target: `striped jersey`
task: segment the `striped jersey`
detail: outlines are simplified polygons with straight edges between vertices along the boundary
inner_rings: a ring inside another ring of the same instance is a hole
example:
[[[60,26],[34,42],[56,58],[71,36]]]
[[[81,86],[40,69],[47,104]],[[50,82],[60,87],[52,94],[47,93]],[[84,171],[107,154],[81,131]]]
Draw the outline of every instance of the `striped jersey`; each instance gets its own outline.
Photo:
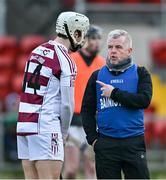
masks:
[[[28,59],[26,63],[23,83],[22,88],[22,92],[20,96],[19,114],[18,118],[17,129],[17,135],[26,135],[37,134],[43,132],[51,132],[60,131],[60,115],[61,93],[61,86],[73,87],[77,71],[75,63],[70,59],[67,48],[61,44],[57,43],[54,41],[49,41],[39,46],[33,50]]]

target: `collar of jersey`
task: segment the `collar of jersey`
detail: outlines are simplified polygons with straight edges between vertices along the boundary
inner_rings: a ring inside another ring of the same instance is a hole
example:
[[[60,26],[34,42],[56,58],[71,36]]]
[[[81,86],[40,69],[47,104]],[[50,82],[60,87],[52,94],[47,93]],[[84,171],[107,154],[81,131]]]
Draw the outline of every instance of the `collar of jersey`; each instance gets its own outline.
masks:
[[[62,47],[63,48],[68,52],[68,48],[67,50],[66,46],[62,45],[64,44],[58,43],[54,40],[49,40],[49,43],[54,45],[58,45]]]

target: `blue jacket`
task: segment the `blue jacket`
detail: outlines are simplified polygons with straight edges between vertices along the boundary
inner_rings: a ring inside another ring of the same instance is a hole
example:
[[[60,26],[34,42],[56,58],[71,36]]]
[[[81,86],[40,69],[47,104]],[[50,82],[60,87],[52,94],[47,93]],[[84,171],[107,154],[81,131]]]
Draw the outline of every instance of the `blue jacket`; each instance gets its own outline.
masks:
[[[140,135],[144,133],[143,109],[134,109],[125,107],[120,103],[116,102],[110,98],[106,98],[101,96],[102,92],[100,91],[101,86],[97,84],[96,86],[97,110],[97,122],[98,132],[101,134],[112,137],[117,138],[122,138],[135,136]],[[133,64],[130,68],[128,68],[125,72],[120,74],[117,76],[115,76],[111,73],[110,72],[106,66],[105,66],[100,70],[98,74],[97,79],[107,84],[111,84],[112,85],[116,88],[133,93],[137,93],[138,80],[137,65]]]

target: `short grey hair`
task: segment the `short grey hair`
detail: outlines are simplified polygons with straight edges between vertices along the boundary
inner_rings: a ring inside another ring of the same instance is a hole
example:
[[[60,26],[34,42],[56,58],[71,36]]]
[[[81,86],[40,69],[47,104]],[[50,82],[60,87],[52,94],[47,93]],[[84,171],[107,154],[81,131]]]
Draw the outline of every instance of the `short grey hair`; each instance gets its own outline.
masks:
[[[129,33],[126,31],[122,29],[116,29],[114,30],[109,32],[107,39],[108,40],[109,39],[113,39],[111,38],[115,39],[121,37],[119,36],[123,36],[126,37],[126,41],[129,46],[129,48],[132,48],[132,39]]]

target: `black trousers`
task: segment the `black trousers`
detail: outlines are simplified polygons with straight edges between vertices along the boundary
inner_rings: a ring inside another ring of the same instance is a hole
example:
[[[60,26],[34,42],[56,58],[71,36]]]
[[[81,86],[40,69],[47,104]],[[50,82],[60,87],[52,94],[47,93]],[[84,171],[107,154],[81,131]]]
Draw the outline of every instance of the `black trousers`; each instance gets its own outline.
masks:
[[[100,136],[95,144],[94,148],[95,154],[96,168],[97,178],[100,179],[121,179],[122,177],[122,171],[125,179],[150,179],[149,173],[147,165],[145,144],[143,135],[135,137],[130,138],[118,139],[108,137],[101,135],[103,136]]]

